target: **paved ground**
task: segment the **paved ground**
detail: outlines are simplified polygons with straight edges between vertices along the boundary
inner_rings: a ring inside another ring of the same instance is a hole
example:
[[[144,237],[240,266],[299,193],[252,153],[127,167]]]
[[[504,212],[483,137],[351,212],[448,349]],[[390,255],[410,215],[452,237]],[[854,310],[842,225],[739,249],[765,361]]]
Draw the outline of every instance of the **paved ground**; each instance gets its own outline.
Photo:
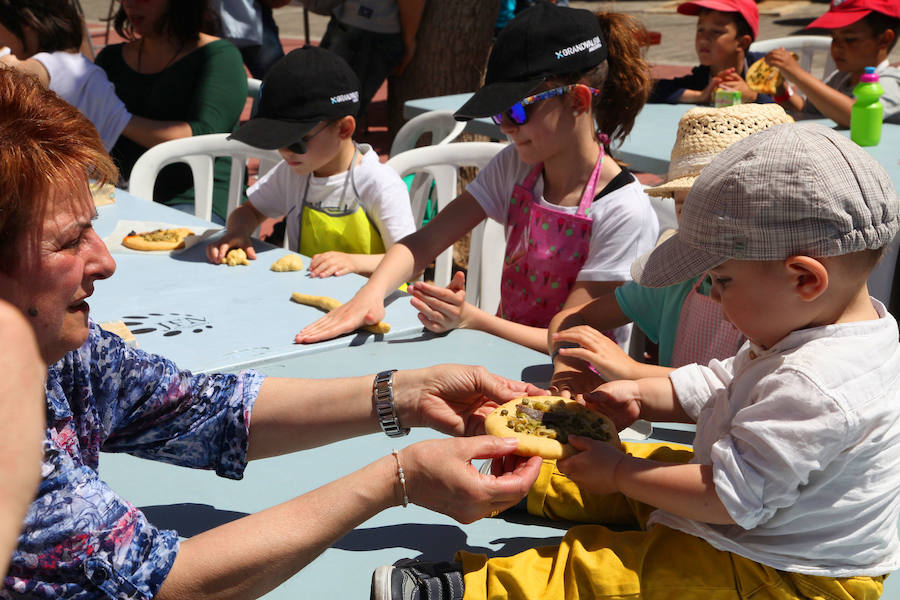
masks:
[[[692,65],[696,63],[693,40],[695,22],[693,18],[679,15],[673,10],[677,2],[673,0],[634,0],[596,1],[571,1],[569,5],[594,10],[612,10],[628,12],[640,18],[650,30],[661,32],[661,44],[650,48],[647,59],[658,65]],[[822,14],[827,8],[827,3],[804,0],[765,0],[759,4],[761,16],[760,23],[760,39],[772,38],[795,34],[814,18]],[[282,37],[302,40],[304,36],[303,11],[300,6],[289,6],[275,11],[275,15]],[[109,11],[110,0],[80,0],[90,23],[99,24]],[[310,14],[310,37],[314,40],[320,39],[327,23],[327,17]],[[900,46],[891,55],[892,61],[900,61]]]

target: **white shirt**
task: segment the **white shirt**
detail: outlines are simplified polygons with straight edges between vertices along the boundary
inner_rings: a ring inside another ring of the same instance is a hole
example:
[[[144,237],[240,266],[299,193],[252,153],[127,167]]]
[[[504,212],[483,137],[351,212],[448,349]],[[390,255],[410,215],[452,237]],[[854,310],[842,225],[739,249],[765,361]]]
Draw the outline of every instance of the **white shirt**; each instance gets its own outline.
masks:
[[[658,235],[658,221],[647,196],[639,182],[635,181],[592,202],[589,214],[593,221],[589,255],[577,277],[577,281],[627,281],[631,279],[630,268],[633,261],[653,248]],[[512,143],[496,155],[466,189],[479,203],[489,218],[505,225],[508,217],[509,203],[515,185],[521,183],[534,167],[521,161],[514,147]],[[532,194],[544,206],[571,214],[576,214],[578,206],[564,207],[549,203],[543,197],[543,176],[538,176]]]
[[[94,125],[98,131],[106,149],[112,148],[131,117],[123,102],[116,96],[114,87],[103,70],[79,53],[59,51],[51,53],[40,52],[32,57],[43,64],[49,75],[49,88],[64,100],[79,109]]]
[[[363,158],[353,169],[351,182],[345,172],[326,177],[299,175],[293,172],[288,164],[282,160],[247,191],[249,202],[264,215],[271,218],[286,216],[287,231],[290,248],[295,251],[299,249],[300,215],[305,193],[307,204],[318,208],[338,208],[346,185],[346,192],[343,196],[345,205],[357,201],[379,232],[387,250],[399,240],[416,230],[407,188],[404,182],[392,168],[380,162],[377,153],[368,145],[360,143],[359,148]]]
[[[650,520],[705,539],[715,547],[781,570],[832,577],[884,575],[900,567],[900,549],[897,527],[900,502],[900,350],[897,322],[876,299],[871,300],[881,318],[794,331],[767,351],[746,343],[734,358],[711,362],[708,367],[688,365],[669,375],[681,405],[697,423],[693,463],[712,465],[716,492],[737,525],[713,525],[680,517],[662,510],[654,511]]]

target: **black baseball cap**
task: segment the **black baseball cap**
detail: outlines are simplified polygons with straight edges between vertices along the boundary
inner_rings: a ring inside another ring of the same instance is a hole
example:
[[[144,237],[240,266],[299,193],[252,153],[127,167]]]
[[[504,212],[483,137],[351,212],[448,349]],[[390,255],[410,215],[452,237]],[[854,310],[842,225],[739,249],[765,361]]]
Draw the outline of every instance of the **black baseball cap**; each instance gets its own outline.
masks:
[[[454,114],[457,120],[466,120],[494,115],[503,112],[520,100],[530,95],[547,79],[553,76],[583,72],[602,63],[609,55],[597,17],[588,10],[557,6],[543,0],[518,14],[498,35],[489,58],[484,85]]]
[[[291,51],[272,66],[263,79],[256,115],[240,127],[228,137],[261,149],[276,149],[286,147],[298,141],[319,122],[357,114],[360,106],[359,90],[360,86],[358,78],[348,64],[338,55],[326,49],[313,46],[307,46]]]

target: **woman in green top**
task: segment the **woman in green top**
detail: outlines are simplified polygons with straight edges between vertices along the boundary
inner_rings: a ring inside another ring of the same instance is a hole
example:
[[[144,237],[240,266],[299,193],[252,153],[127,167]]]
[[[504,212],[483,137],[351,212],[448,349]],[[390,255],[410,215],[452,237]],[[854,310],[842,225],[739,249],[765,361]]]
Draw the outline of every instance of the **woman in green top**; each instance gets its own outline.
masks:
[[[95,62],[105,70],[118,95],[132,115],[162,122],[151,128],[141,127],[140,119],[127,127],[111,151],[124,179],[128,179],[136,159],[150,147],[168,140],[213,133],[230,133],[237,124],[247,96],[247,78],[239,51],[229,42],[201,32],[208,16],[208,0],[123,0],[114,18],[115,29],[128,42],[108,46],[99,53]],[[182,163],[166,167],[158,177],[153,200],[170,205],[191,205],[193,201],[193,183],[189,168]],[[225,220],[230,160],[216,159],[213,213]]]

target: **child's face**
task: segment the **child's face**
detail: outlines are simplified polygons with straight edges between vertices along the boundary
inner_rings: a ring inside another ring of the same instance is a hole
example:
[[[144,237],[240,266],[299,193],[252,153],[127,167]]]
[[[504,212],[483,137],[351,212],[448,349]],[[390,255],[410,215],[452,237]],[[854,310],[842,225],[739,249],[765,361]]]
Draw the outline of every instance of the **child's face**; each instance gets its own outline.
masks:
[[[738,38],[736,24],[731,16],[720,11],[701,11],[698,18],[695,40],[695,48],[701,65],[708,66],[724,66],[731,65],[735,62],[739,52],[743,47]]]
[[[712,269],[708,273],[712,281],[711,297],[721,304],[724,317],[749,339],[764,348],[769,348],[797,328],[796,295],[793,288],[791,274],[782,261],[744,261],[732,259]]]
[[[882,41],[881,36],[875,36],[867,24],[861,20],[842,28],[832,30],[831,54],[836,66],[839,71],[862,74],[865,66],[877,66],[887,55],[887,44]]]
[[[295,174],[306,175],[321,170],[335,160],[341,148],[341,138],[339,134],[339,122],[322,121],[314,127],[302,138],[306,145],[306,152],[301,154],[293,151],[288,148],[280,148],[278,151]],[[338,171],[346,170],[346,165]]]
[[[681,215],[685,200],[689,194],[689,190],[678,190],[673,193],[674,206],[676,218],[679,223],[680,221]]]
[[[566,96],[556,96],[528,106],[528,120],[525,124],[517,125],[505,116],[499,128],[515,146],[520,159],[527,164],[532,165],[545,161],[548,157],[561,151],[564,146],[571,146],[571,141],[568,136],[560,135],[560,132],[572,130],[572,110],[566,110],[565,100]]]

